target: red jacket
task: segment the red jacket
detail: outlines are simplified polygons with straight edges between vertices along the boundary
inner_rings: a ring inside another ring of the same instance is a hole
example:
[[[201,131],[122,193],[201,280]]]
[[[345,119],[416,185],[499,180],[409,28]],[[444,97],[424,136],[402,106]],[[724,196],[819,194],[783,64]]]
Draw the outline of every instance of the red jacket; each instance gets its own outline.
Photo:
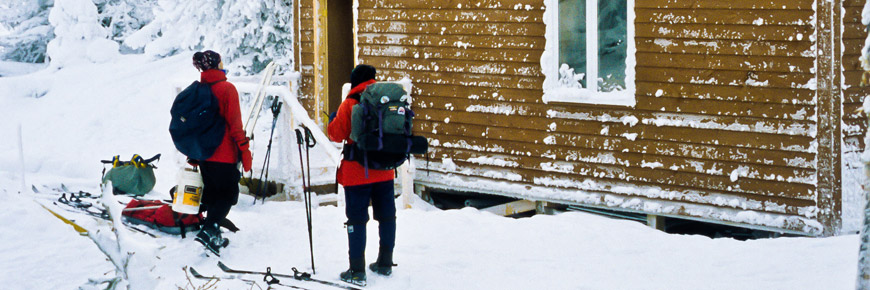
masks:
[[[342,103],[337,111],[335,119],[329,123],[327,132],[331,140],[335,142],[341,142],[345,141],[350,145],[354,143],[349,137],[351,132],[351,115],[353,106],[359,103],[358,98],[352,98],[351,96],[357,95],[364,91],[368,85],[375,83],[374,79],[356,86],[349,92],[348,96]],[[336,179],[338,183],[344,186],[351,186],[368,184],[393,180],[394,176],[394,170],[380,170],[368,169],[368,178],[366,178],[365,169],[359,162],[346,160],[341,160]]]
[[[235,164],[239,161],[239,152],[241,147],[248,148],[247,140],[242,125],[238,93],[234,85],[227,81],[225,74],[221,71],[216,69],[201,71],[201,83],[215,83],[210,87],[219,102],[220,108],[220,115],[226,120],[225,133],[222,142],[211,157],[205,161]]]

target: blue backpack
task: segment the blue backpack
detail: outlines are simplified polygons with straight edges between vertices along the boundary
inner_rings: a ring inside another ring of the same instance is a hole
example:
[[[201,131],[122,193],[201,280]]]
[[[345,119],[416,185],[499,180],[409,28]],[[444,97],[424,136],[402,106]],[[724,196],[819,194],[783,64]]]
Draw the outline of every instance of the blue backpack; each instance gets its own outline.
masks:
[[[220,114],[220,106],[211,89],[211,85],[194,81],[192,84],[178,94],[174,101],[170,111],[172,117],[169,128],[170,134],[177,149],[189,158],[195,160],[205,160],[211,157],[224,138],[226,122]]]

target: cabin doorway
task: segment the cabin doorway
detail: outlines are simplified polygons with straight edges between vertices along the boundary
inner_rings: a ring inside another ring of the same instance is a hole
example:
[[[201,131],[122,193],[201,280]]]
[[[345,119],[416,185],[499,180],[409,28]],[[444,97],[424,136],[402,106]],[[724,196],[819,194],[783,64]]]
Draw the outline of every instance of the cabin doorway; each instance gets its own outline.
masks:
[[[342,86],[350,80],[349,76],[351,71],[355,65],[355,47],[353,27],[354,27],[353,6],[353,0],[327,0],[327,46],[327,64],[326,85],[328,94],[326,104],[327,113],[336,112],[343,99],[342,92]]]

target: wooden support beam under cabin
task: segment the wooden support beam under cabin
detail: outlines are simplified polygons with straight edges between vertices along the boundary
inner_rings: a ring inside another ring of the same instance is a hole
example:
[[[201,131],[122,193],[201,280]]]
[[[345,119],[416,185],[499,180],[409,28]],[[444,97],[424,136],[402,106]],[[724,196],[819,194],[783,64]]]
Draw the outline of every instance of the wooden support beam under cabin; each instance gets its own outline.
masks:
[[[536,203],[532,201],[524,200],[520,200],[511,202],[486,208],[480,210],[503,216],[507,216],[536,210]]]
[[[431,198],[426,190],[426,188],[424,185],[416,184],[415,182],[414,187],[414,193],[418,195],[424,201],[429,202],[427,203],[432,203],[432,199]]]
[[[544,201],[537,201],[535,202],[536,206],[536,214],[545,214],[550,215],[554,212],[552,208],[550,207],[548,202]]]
[[[647,215],[647,225],[652,228],[663,231],[665,231],[665,218],[664,216],[654,215]]]

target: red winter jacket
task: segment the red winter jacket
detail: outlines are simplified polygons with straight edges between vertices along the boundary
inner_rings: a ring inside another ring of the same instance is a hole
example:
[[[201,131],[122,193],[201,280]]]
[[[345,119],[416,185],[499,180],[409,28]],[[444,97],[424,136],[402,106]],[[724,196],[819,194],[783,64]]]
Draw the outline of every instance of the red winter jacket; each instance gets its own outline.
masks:
[[[369,81],[362,83],[355,87],[349,92],[348,96],[341,104],[333,121],[329,123],[327,131],[330,139],[335,142],[340,142],[347,141],[348,146],[354,143],[349,137],[351,132],[351,116],[353,106],[359,103],[358,97],[353,99],[351,96],[357,95],[364,91],[368,85],[375,83],[374,79]],[[368,184],[393,180],[395,175],[393,170],[382,170],[368,169],[368,178],[366,178],[365,169],[359,162],[346,160],[342,160],[336,175],[336,181],[343,186],[351,186]]]
[[[201,83],[214,83],[211,87],[213,93],[216,97],[220,106],[220,115],[226,120],[225,133],[222,142],[211,157],[205,161],[235,164],[239,162],[239,154],[240,148],[248,148],[247,140],[242,125],[238,93],[234,85],[227,81],[225,74],[220,70],[212,69],[201,72]]]

